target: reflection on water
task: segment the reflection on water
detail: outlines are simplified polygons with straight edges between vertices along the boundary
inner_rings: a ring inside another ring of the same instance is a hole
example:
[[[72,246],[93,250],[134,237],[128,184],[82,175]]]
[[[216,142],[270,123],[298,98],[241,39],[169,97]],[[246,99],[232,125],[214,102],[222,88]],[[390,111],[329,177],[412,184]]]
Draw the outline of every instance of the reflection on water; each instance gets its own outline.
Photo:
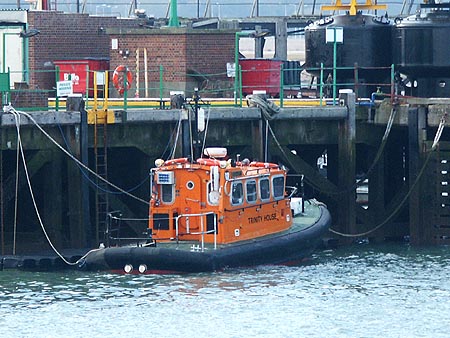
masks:
[[[77,272],[51,273],[33,273],[13,271],[0,271],[0,336],[5,337],[119,337],[155,336],[166,337],[241,337],[245,335],[267,337],[447,337],[448,314],[450,310],[450,284],[448,277],[450,255],[449,248],[415,249],[404,246],[362,246],[319,252],[305,265],[295,267],[267,266],[250,269],[236,269],[215,273],[176,275],[142,275],[138,276]]]

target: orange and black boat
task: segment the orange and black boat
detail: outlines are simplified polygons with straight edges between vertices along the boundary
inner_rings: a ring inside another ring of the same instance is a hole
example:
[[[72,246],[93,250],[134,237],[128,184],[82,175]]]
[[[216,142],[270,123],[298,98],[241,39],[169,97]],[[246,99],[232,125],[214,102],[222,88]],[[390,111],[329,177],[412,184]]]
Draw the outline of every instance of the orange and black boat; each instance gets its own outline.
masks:
[[[275,163],[224,160],[227,152],[224,148],[206,148],[204,152],[209,155],[192,162],[185,158],[172,159],[167,161],[157,160],[157,166],[151,170],[151,194],[148,229],[149,236],[146,241],[133,246],[109,247],[94,251],[86,257],[85,266],[89,269],[114,270],[128,273],[135,272],[145,273],[166,272],[194,272],[220,270],[227,267],[250,266],[262,264],[280,264],[298,261],[312,252],[330,225],[331,219],[327,208],[322,204],[313,200],[304,201],[301,197],[293,197],[296,188],[286,187],[286,170]]]
[[[253,266],[263,264],[286,264],[300,261],[314,250],[331,223],[331,217],[325,205],[314,200],[305,200],[301,197],[295,197],[296,188],[286,186],[287,170],[275,163],[251,162],[247,159],[228,159],[226,148],[213,148],[197,149],[200,142],[196,139],[197,151],[192,151],[193,156],[165,160],[156,160],[151,175],[149,213],[146,239],[125,246],[111,245],[91,251],[85,258],[82,265],[89,270],[106,270],[129,273],[152,273],[213,271],[231,267]],[[193,109],[197,121],[198,105],[198,96]]]

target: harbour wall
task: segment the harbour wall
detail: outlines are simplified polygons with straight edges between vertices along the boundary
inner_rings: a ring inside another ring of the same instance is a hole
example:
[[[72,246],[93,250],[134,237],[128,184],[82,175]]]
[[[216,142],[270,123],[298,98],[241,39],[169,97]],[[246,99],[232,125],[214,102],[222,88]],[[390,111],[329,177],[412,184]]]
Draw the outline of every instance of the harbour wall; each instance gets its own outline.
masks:
[[[377,241],[409,241],[414,244],[447,244],[450,237],[448,188],[449,138],[445,117],[450,103],[447,99],[405,99],[401,102],[379,101],[369,105],[355,105],[354,94],[344,94],[337,105],[285,107],[270,120],[266,120],[258,107],[205,107],[207,126],[204,137],[208,146],[226,146],[230,156],[262,160],[266,155],[263,145],[268,144],[268,161],[280,163],[289,168],[289,183],[299,184],[298,175],[304,175],[305,195],[326,203],[333,216],[333,226],[326,240],[341,244],[362,240]],[[88,124],[89,114],[79,103],[66,111],[29,112],[17,121],[16,115],[5,110],[1,117],[1,240],[3,254],[20,253],[49,249],[47,235],[58,248],[80,248],[97,246],[104,235],[105,212],[119,212],[126,218],[143,219],[141,226],[128,225],[127,232],[139,231],[145,223],[149,192],[148,175],[155,159],[166,158],[175,148],[175,157],[181,156],[183,135],[189,115],[185,109],[133,109],[110,111],[104,124]],[[95,172],[101,170],[99,163],[99,149],[104,150],[104,174],[118,189],[110,186],[104,187],[83,165]],[[99,210],[98,205],[107,194],[107,210]],[[24,156],[18,156],[18,134]],[[326,166],[318,166],[318,158],[326,159]]]

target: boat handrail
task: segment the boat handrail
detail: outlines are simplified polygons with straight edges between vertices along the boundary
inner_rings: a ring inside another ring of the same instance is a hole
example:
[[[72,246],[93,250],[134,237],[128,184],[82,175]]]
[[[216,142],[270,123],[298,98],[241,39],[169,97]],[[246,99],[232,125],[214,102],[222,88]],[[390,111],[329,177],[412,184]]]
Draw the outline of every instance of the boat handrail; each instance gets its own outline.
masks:
[[[264,205],[273,204],[274,206],[276,205],[281,201],[286,200],[290,197],[284,196],[282,198],[276,199],[272,198],[262,201],[250,204],[247,202],[248,205],[242,205],[244,204],[236,205],[232,206],[232,208],[224,208],[224,211],[234,212],[238,211],[242,211],[246,209],[257,207],[261,207]]]
[[[197,235],[201,235],[201,252],[203,252],[205,247],[204,246],[204,238],[205,234],[214,233],[214,249],[217,249],[217,216],[215,212],[211,211],[202,213],[182,214],[178,215],[175,219],[176,237],[177,244],[179,240],[179,219],[183,217],[187,218],[192,217],[200,217],[200,232],[190,232],[188,220],[186,223],[186,234]],[[212,230],[208,230],[204,231],[204,217],[211,214],[214,215],[214,227]]]
[[[263,173],[261,174],[257,174],[246,176],[242,176],[230,178],[229,178],[225,181],[229,182],[232,182],[242,180],[250,179],[255,178],[266,177],[270,176],[270,173]],[[261,170],[259,169],[254,169],[257,170]],[[267,170],[266,168],[265,170]]]
[[[298,190],[298,187],[294,186],[286,186],[285,189],[290,191],[289,192],[287,198],[290,198],[296,194]]]

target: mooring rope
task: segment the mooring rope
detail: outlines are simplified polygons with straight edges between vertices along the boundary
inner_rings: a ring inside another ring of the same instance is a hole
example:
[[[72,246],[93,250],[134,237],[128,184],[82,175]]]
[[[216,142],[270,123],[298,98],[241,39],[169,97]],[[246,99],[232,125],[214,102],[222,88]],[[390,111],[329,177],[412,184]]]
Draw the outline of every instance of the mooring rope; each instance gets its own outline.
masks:
[[[246,98],[249,106],[256,106],[260,108],[263,116],[266,120],[271,120],[274,116],[280,112],[280,107],[279,107],[275,104],[273,102],[269,101],[262,96],[260,95],[247,95]]]
[[[180,133],[182,122],[182,109],[180,112],[180,117],[177,124],[177,129],[173,146],[171,153],[169,155],[168,159],[173,159],[175,155],[177,146]]]
[[[419,173],[413,182],[408,191],[398,205],[393,211],[385,220],[368,231],[356,234],[350,234],[342,233],[331,228],[328,230],[331,232],[338,235],[345,237],[361,237],[366,236],[372,233],[388,223],[400,210],[406,202],[410,196],[412,192],[422,177],[424,173],[432,154],[435,150],[438,144],[444,128],[446,120],[447,114],[446,111],[441,118],[431,149],[428,151],[428,154],[423,164]]]
[[[371,173],[380,159],[383,152],[392,128],[393,123],[396,115],[397,110],[394,106],[391,110],[387,125],[379,148],[373,162],[363,177],[358,179],[353,185],[345,189],[338,191],[324,191],[322,187],[319,186],[305,175],[306,180],[317,190],[328,195],[338,195],[350,192],[352,191],[362,184],[366,178],[370,176]],[[267,124],[267,127],[271,134],[280,151],[288,162],[291,167],[295,168],[296,167],[289,159],[277,138],[270,125],[268,120],[273,119],[274,115],[280,112],[280,108],[273,103],[258,95],[248,95],[247,100],[252,104],[260,108]],[[266,136],[266,143],[268,138]]]
[[[382,154],[383,154],[385,146],[387,143],[388,137],[392,128],[393,123],[395,118],[397,109],[394,106],[391,110],[391,111],[385,131],[385,132],[382,138],[382,141],[375,157],[371,165],[365,174],[359,179],[356,182],[349,190],[353,190],[357,187],[362,183],[370,176],[376,165],[380,159]]]
[[[399,212],[406,202],[417,184],[420,180],[425,171],[427,165],[431,156],[431,152],[429,152],[427,157],[418,175],[414,181],[410,188],[403,198],[397,206],[387,218],[379,224],[374,227],[368,231],[356,234],[348,234],[337,231],[329,227],[329,231],[335,234],[345,237],[361,237],[366,236],[374,232],[379,229],[385,225]]]
[[[138,197],[126,191],[109,181],[99,175],[75,157],[63,147],[46,132],[36,121],[31,115],[25,112],[21,112],[17,111],[11,106],[5,106],[5,112],[14,113],[20,114],[26,116],[45,136],[56,146],[65,154],[74,161],[80,166],[99,179],[110,186],[119,191],[130,197],[147,205],[149,205],[149,202]]]
[[[25,176],[29,190],[34,209],[40,225],[42,231],[48,243],[52,249],[61,259],[65,263],[72,266],[78,265],[82,261],[86,258],[85,257],[94,251],[98,250],[100,249],[93,249],[88,252],[75,262],[69,262],[57,249],[51,240],[46,230],[41,217],[37,204],[31,183],[25,156],[21,139],[20,134],[20,114],[14,110],[8,111],[13,114],[14,118],[15,118],[16,128],[19,132],[17,141],[20,154],[24,170]]]
[[[176,133],[177,133],[178,128],[177,126],[177,130],[173,130],[170,135],[167,143],[159,158],[166,158],[166,156],[165,155],[169,148],[169,147],[173,148],[171,149],[170,150],[167,158],[170,159],[172,155],[175,151],[173,150],[174,144],[173,146],[173,141],[174,137],[177,137]],[[181,122],[182,116],[180,113],[180,117],[178,121],[180,124]]]
[[[89,177],[88,173],[85,172],[82,167],[81,167],[76,163],[75,163],[84,177],[93,187],[106,193],[115,195],[117,194],[121,194],[123,193],[119,191],[106,189],[100,186],[94,181]],[[58,123],[58,127],[62,138],[66,147],[68,152],[73,156],[72,149],[71,151],[70,145],[65,136],[60,124]],[[136,190],[144,184],[149,178],[148,174],[143,180],[135,186],[131,188],[126,190],[127,192],[131,192]]]
[[[438,143],[442,134],[445,124],[447,116],[447,112],[444,112],[444,113],[441,118],[436,134],[432,145],[431,150],[434,151],[437,146]]]
[[[431,157],[431,153],[435,150],[438,144],[444,128],[447,116],[447,111],[442,116],[431,148],[418,175],[399,204],[385,220],[370,230],[362,233],[354,234],[348,234],[342,233],[330,228],[329,231],[338,235],[345,237],[360,237],[365,236],[379,229],[386,224],[398,213],[405,203],[420,180],[423,175]],[[391,111],[382,141],[374,160],[367,172],[364,178],[359,179],[356,183],[347,189],[335,192],[327,192],[322,189],[310,179],[305,176],[305,179],[314,187],[323,193],[330,195],[334,195],[346,193],[353,190],[362,182],[367,178],[381,157],[388,139],[396,114],[396,110],[394,106]],[[291,166],[295,168],[279,142],[269,123],[267,122],[268,127],[272,136],[280,151]]]

